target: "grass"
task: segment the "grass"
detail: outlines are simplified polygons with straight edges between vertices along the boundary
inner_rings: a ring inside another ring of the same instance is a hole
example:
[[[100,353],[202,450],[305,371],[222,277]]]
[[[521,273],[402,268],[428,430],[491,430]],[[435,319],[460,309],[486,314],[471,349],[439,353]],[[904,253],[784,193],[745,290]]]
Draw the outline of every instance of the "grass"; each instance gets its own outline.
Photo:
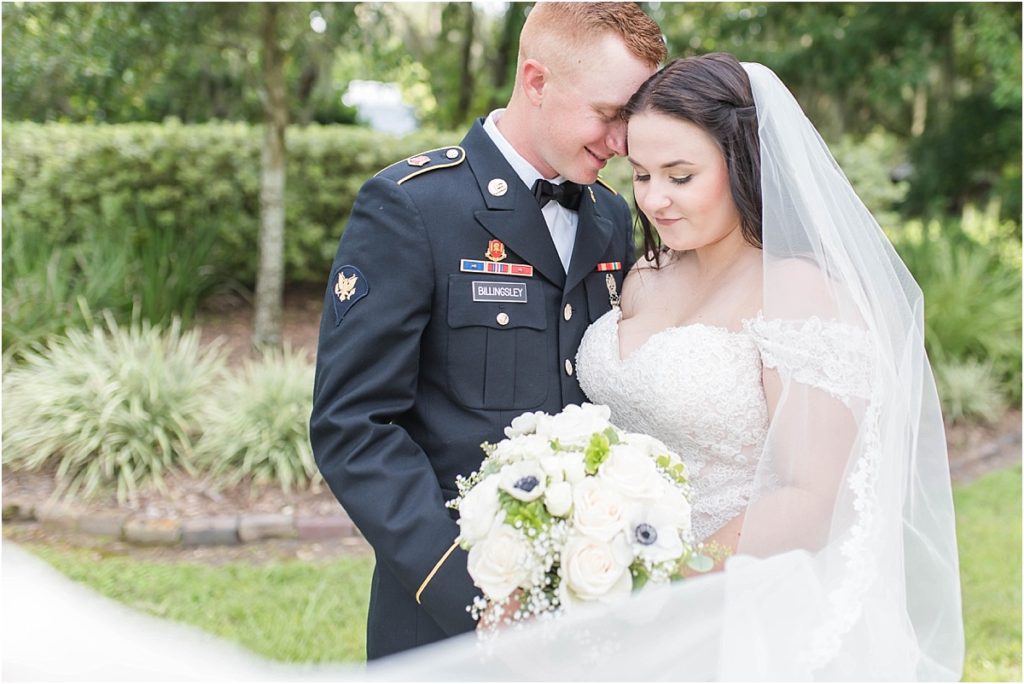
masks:
[[[269,659],[288,662],[362,662],[365,658],[365,621],[373,557],[361,555],[325,562],[285,561],[259,566],[239,562],[214,567],[191,563],[165,563],[133,560],[125,557],[100,557],[88,549],[60,549],[31,544],[28,548],[73,580],[83,582],[100,593],[152,615],[192,625],[238,643]]]
[[[1021,663],[1021,467],[1017,466],[1008,470],[991,473],[973,483],[954,491],[961,562],[966,646],[964,681],[1021,681],[1022,672]]]
[[[288,561],[258,567],[240,563],[212,567],[193,564],[146,562],[117,557],[98,559],[92,550],[62,550],[34,545],[29,548],[68,576],[133,607],[161,617],[185,622],[239,643],[268,658],[288,662],[361,662],[364,657],[364,629],[372,561],[370,557],[345,558],[323,563]],[[955,491],[960,549],[967,654],[964,681],[1021,681],[1021,467],[1017,467],[993,473]]]

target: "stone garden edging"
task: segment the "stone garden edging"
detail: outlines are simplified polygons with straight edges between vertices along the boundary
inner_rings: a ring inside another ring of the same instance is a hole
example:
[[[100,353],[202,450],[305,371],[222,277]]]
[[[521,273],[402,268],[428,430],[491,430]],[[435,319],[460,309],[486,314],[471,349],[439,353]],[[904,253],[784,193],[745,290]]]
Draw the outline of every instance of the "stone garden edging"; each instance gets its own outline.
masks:
[[[36,522],[47,528],[110,538],[138,545],[173,546],[191,547],[196,546],[231,545],[270,540],[292,539],[302,541],[349,539],[359,542],[363,538],[347,515],[312,516],[289,513],[239,513],[179,518],[170,516],[156,517],[133,513],[88,512],[60,503],[38,503],[4,499],[2,509],[3,522]]]

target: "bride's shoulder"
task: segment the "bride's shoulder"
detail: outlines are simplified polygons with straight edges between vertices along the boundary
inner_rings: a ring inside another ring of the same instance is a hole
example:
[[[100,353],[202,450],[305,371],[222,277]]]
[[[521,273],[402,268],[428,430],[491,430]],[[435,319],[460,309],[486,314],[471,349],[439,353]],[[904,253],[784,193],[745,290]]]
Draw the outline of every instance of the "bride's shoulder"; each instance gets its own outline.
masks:
[[[843,287],[813,260],[796,257],[790,257],[782,259],[766,259],[764,265],[765,300],[773,303],[779,314],[785,314],[797,318],[813,315],[831,317],[837,313],[839,301],[843,296]],[[788,305],[793,311],[785,310]]]

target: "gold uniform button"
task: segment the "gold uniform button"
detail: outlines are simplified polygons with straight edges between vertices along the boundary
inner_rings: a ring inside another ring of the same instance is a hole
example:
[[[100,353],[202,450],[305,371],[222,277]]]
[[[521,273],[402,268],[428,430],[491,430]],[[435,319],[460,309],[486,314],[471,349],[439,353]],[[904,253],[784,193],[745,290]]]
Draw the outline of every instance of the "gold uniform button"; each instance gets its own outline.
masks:
[[[565,371],[568,376],[572,376],[574,371],[572,361],[566,358],[565,363]]]
[[[448,159],[454,159],[459,157],[459,150],[452,148],[454,149],[448,149],[445,154]]]
[[[510,319],[507,313],[501,312],[496,316],[496,320],[498,324],[504,326],[508,324]]]
[[[566,304],[563,311],[564,320],[569,321],[573,314],[573,309],[571,304]]]

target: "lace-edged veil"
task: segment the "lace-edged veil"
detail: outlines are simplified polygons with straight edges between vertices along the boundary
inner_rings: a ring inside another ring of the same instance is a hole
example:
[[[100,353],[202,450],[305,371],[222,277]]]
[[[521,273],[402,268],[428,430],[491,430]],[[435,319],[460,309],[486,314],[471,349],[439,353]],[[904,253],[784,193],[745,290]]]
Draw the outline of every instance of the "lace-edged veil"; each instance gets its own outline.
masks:
[[[936,390],[923,345],[922,293],[791,94],[768,67],[747,63],[758,118],[763,202],[763,308],[752,330],[758,341],[769,381],[780,387],[738,549],[722,572],[643,592],[617,604],[580,611],[557,621],[541,621],[481,645],[471,634],[370,667],[368,674],[394,679],[794,680],[958,680],[962,671],[963,641],[957,554],[946,447]]]

